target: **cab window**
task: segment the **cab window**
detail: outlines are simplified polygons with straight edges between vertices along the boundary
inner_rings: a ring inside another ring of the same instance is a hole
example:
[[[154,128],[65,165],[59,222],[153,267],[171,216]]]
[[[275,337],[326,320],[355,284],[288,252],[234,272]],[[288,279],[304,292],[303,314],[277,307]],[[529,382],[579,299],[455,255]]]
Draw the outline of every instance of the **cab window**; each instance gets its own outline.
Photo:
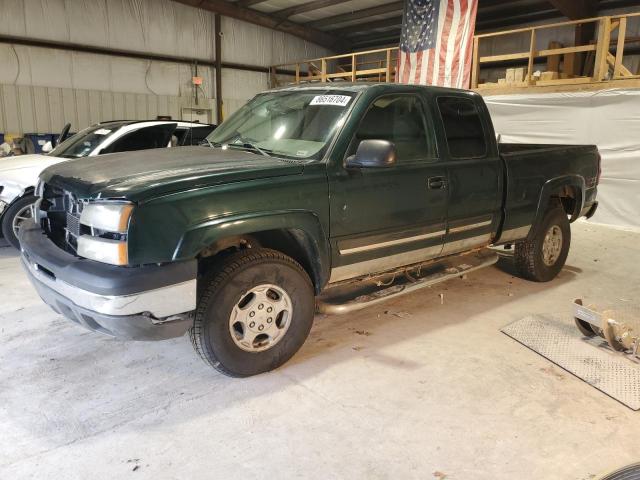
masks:
[[[404,163],[410,161],[435,158],[435,143],[431,138],[431,131],[421,99],[415,95],[400,94],[383,96],[374,101],[363,118],[359,126],[349,150],[349,155],[355,154],[360,141],[369,139],[386,140],[396,145],[398,163]]]
[[[486,156],[487,152],[487,145],[480,115],[475,102],[467,98],[457,97],[439,97],[437,102],[443,124],[450,157],[454,159],[479,158]]]

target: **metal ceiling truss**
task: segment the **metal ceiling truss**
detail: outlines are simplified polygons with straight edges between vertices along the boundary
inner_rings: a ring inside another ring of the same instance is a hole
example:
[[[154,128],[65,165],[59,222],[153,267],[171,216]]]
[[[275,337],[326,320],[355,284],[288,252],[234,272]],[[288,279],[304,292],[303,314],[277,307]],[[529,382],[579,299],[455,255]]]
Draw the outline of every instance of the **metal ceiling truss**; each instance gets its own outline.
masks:
[[[251,7],[258,6],[268,0],[174,0],[174,1],[289,33],[335,51],[340,51],[389,45],[399,41],[404,1],[394,1],[387,3],[349,11],[344,13],[306,20],[291,21],[291,17],[311,12],[315,12],[332,6],[350,2],[350,0],[312,0],[290,6],[276,11],[264,12]],[[637,5],[637,0],[479,0],[478,15],[476,26],[476,31],[490,31],[535,22],[566,17],[572,20],[596,16],[599,10],[617,8]]]

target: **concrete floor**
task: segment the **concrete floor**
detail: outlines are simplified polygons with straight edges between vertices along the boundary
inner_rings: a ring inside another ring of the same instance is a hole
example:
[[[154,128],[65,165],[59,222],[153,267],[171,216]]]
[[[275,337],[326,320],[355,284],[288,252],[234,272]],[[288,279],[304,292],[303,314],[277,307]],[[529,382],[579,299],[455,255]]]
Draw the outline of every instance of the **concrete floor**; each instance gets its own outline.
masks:
[[[125,343],[85,331],[53,313],[38,299],[21,270],[15,251],[0,247],[0,478],[112,479],[117,478],[298,478],[570,479],[585,480],[640,458],[640,412],[634,412],[555,366],[498,331],[503,325],[533,313],[570,314],[570,300],[580,296],[592,301],[639,297],[640,235],[582,223],[574,225],[574,244],[565,270],[550,284],[533,284],[513,277],[508,263],[344,317],[319,316],[308,342],[294,359],[278,371],[245,380],[229,379],[208,368],[196,357],[186,337],[159,343]]]

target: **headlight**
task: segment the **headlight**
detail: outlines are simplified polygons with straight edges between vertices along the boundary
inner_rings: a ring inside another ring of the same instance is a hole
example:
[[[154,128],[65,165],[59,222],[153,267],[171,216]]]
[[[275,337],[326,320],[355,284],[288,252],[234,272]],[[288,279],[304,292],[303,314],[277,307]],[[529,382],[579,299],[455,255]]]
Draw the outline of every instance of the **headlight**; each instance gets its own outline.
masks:
[[[128,264],[128,255],[127,232],[130,219],[134,208],[134,204],[118,201],[105,201],[85,204],[80,216],[81,228],[90,227],[90,234],[83,234],[78,237],[77,244],[77,254],[82,257],[109,264],[122,266]]]
[[[84,207],[80,217],[80,223],[92,228],[115,233],[126,233],[128,228],[129,220],[133,210],[133,205],[129,203],[117,202],[102,202],[90,203]]]

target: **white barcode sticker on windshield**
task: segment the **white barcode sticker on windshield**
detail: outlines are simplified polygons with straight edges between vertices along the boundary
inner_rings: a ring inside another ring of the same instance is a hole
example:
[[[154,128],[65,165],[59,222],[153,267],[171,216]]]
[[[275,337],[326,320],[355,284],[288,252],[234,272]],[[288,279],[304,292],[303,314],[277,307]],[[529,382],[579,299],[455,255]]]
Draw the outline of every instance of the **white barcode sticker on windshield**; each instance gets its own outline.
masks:
[[[112,130],[102,128],[100,129],[99,129],[94,132],[96,135],[100,135],[102,136],[107,135],[112,132],[110,131]]]
[[[350,102],[351,97],[343,95],[316,95],[310,103],[310,105],[329,105],[340,106],[344,107]]]

